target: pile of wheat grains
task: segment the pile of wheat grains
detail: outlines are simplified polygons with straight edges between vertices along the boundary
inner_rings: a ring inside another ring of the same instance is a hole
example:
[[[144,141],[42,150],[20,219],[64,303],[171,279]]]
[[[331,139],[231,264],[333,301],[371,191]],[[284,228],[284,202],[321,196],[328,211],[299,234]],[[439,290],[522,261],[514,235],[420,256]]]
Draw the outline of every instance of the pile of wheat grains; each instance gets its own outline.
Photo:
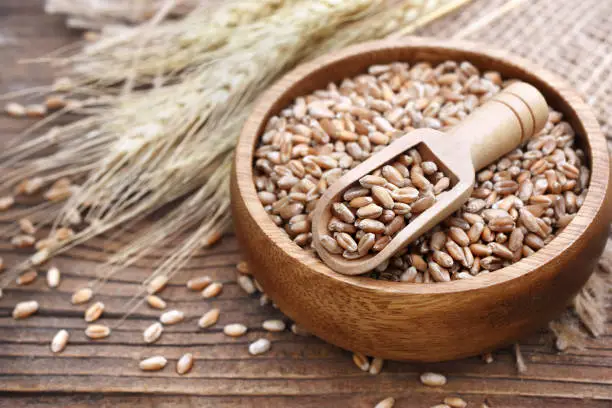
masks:
[[[318,200],[326,189],[342,175],[408,131],[423,127],[444,130],[455,125],[488,99],[512,82],[491,71],[482,73],[469,62],[446,61],[436,66],[427,63],[409,64],[400,62],[369,67],[368,72],[298,98],[291,105],[269,120],[254,155],[254,182],[261,202],[275,224],[284,229],[296,244],[312,252],[311,218]],[[533,253],[548,243],[574,216],[584,200],[590,176],[584,152],[574,146],[575,132],[558,111],[551,110],[545,128],[528,142],[477,173],[472,197],[460,210],[366,275],[378,279],[411,282],[441,282],[467,278],[497,270]],[[449,188],[449,180],[432,162],[424,161],[416,149],[361,179],[359,184],[345,192],[341,202],[333,204],[333,216],[328,226],[330,235],[322,240],[329,251],[354,259],[382,249],[405,224],[435,202],[436,196]]]

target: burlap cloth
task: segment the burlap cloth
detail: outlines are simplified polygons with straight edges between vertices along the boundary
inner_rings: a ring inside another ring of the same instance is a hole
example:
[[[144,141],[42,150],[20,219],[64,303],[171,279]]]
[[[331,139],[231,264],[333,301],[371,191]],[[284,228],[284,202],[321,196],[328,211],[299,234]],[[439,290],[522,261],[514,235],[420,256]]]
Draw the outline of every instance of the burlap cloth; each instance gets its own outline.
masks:
[[[473,0],[461,8],[416,30],[412,34],[442,38],[458,38],[481,42],[505,49],[541,65],[569,81],[595,111],[608,141],[609,148],[612,147],[612,0]],[[552,330],[557,334],[557,346],[561,349],[571,346],[579,346],[584,332],[596,336],[604,333],[612,289],[612,241],[610,238],[595,274],[575,299],[565,315],[550,325]]]

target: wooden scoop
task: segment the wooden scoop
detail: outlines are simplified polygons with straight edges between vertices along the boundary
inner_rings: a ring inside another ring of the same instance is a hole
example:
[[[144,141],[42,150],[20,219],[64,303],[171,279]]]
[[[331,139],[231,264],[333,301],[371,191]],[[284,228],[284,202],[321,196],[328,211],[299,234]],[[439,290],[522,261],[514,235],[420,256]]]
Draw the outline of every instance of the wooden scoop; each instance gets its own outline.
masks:
[[[320,199],[315,209],[313,221],[313,244],[320,257],[331,269],[346,275],[357,275],[370,271],[459,209],[471,195],[475,179],[475,172],[487,166],[519,146],[543,128],[548,118],[548,107],[544,98],[536,88],[524,82],[518,82],[509,86],[477,109],[459,124],[445,133],[431,129],[419,129],[408,133],[348,172],[329,187]],[[321,244],[321,237],[329,234],[327,227],[331,217],[331,205],[339,201],[342,193],[354,183],[413,147],[417,149],[424,159],[434,161],[451,181],[451,189],[437,196],[435,204],[417,216],[405,227],[379,252],[351,260],[327,251]]]

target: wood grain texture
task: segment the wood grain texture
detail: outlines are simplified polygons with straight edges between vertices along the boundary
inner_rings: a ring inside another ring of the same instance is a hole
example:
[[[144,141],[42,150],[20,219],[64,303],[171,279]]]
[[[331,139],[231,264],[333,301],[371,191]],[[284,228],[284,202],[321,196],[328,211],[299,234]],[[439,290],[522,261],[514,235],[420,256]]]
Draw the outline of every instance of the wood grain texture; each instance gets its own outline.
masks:
[[[601,408],[610,406],[612,399],[612,322],[608,323],[606,332],[599,340],[589,340],[584,349],[558,353],[552,348],[552,337],[544,330],[520,342],[529,370],[523,375],[516,374],[510,352],[504,349],[495,354],[496,361],[488,365],[475,358],[435,364],[386,363],[382,373],[376,377],[360,372],[350,360],[350,353],[312,337],[297,337],[287,333],[267,334],[260,329],[263,319],[285,318],[271,306],[259,307],[257,298],[246,296],[234,282],[234,266],[241,256],[235,237],[230,234],[217,246],[199,254],[162,293],[172,306],[186,311],[186,322],[168,329],[157,344],[146,346],[142,345],[142,330],[155,320],[159,313],[142,307],[107,339],[95,342],[84,339],[83,307],[73,307],[69,302],[71,292],[93,278],[106,250],[116,249],[117,244],[97,238],[53,261],[63,272],[63,282],[57,290],[48,290],[41,276],[30,286],[8,290],[0,301],[0,407],[165,407],[189,406],[206,407],[347,407],[368,408],[389,395],[397,399],[396,407],[427,407],[440,403],[445,396],[459,394],[474,407],[486,400],[491,407],[532,408],[548,406]],[[2,0],[0,4],[0,35],[15,37],[17,43],[0,47],[3,68],[0,72],[0,92],[49,83],[50,74],[44,66],[15,64],[19,58],[40,56],[78,38],[64,29],[61,19],[42,15],[40,0]],[[122,307],[159,257],[159,253],[138,263],[110,281],[97,298],[108,306],[102,321],[113,326],[123,314]],[[206,274],[226,284],[222,296],[205,302],[195,293],[186,292],[183,285],[190,277]],[[41,302],[41,313],[17,323],[9,316],[15,302],[35,297]],[[158,353],[166,355],[171,361],[166,369],[157,373],[141,373],[136,365],[140,358]],[[8,120],[0,114],[0,149],[31,121]],[[449,383],[442,389],[426,388],[417,381],[422,370],[434,370],[448,374]],[[60,327],[71,331],[71,342],[62,355],[54,358],[49,349],[49,341]],[[194,321],[212,306],[223,310],[219,323],[209,331],[198,330]],[[174,375],[175,361],[187,350],[197,356],[193,372],[184,378]],[[256,357],[248,356],[247,343],[264,335],[274,342],[268,354]],[[222,325],[240,321],[249,326],[249,333],[245,338],[229,339],[221,333]],[[0,254],[10,266],[23,259],[26,253],[12,250],[7,242],[0,242]],[[129,231],[118,240],[129,243],[131,236]]]
[[[247,258],[254,267],[254,274],[267,293],[285,313],[312,333],[340,347],[383,358],[425,361],[439,361],[470,356],[498,348],[527,335],[557,316],[588,279],[605,244],[612,215],[609,158],[605,139],[591,110],[563,80],[540,67],[500,50],[490,49],[480,44],[411,37],[400,40],[377,41],[353,46],[302,65],[283,77],[262,96],[245,124],[237,146],[232,176],[232,204],[234,224]],[[439,63],[448,59],[458,61],[467,60],[482,70],[496,70],[506,78],[520,79],[538,88],[553,108],[563,113],[576,131],[578,142],[588,153],[593,174],[585,201],[573,221],[546,246],[533,255],[493,273],[475,278],[434,284],[422,284],[381,281],[335,273],[312,254],[301,249],[270,218],[259,201],[254,187],[252,167],[254,149],[268,119],[297,97],[325,87],[330,81],[339,81],[366,71],[368,66],[398,61]]]

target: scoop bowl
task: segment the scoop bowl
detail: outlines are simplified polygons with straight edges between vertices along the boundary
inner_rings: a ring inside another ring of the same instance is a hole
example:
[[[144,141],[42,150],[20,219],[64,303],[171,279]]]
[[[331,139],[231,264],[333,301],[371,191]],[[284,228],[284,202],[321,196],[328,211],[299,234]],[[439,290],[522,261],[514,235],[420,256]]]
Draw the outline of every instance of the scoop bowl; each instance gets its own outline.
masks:
[[[231,179],[232,206],[235,229],[250,270],[268,295],[285,314],[311,333],[342,348],[387,359],[422,361],[441,361],[484,353],[508,344],[542,327],[561,312],[590,276],[606,242],[612,213],[610,187],[610,164],[605,139],[591,110],[567,84],[556,76],[518,57],[474,43],[411,37],[400,40],[371,42],[342,50],[300,66],[282,78],[261,97],[245,125],[238,143]],[[396,61],[437,63],[448,59],[469,61],[481,70],[498,70],[505,78],[516,78],[532,84],[542,92],[551,106],[562,113],[576,131],[578,143],[587,155],[592,178],[584,203],[571,223],[546,246],[534,254],[498,271],[470,279],[431,284],[389,282],[338,274],[327,267],[315,255],[300,248],[270,219],[258,199],[253,181],[252,167],[254,150],[268,119],[292,102],[294,98],[323,87],[329,83],[364,72],[368,66]]]

